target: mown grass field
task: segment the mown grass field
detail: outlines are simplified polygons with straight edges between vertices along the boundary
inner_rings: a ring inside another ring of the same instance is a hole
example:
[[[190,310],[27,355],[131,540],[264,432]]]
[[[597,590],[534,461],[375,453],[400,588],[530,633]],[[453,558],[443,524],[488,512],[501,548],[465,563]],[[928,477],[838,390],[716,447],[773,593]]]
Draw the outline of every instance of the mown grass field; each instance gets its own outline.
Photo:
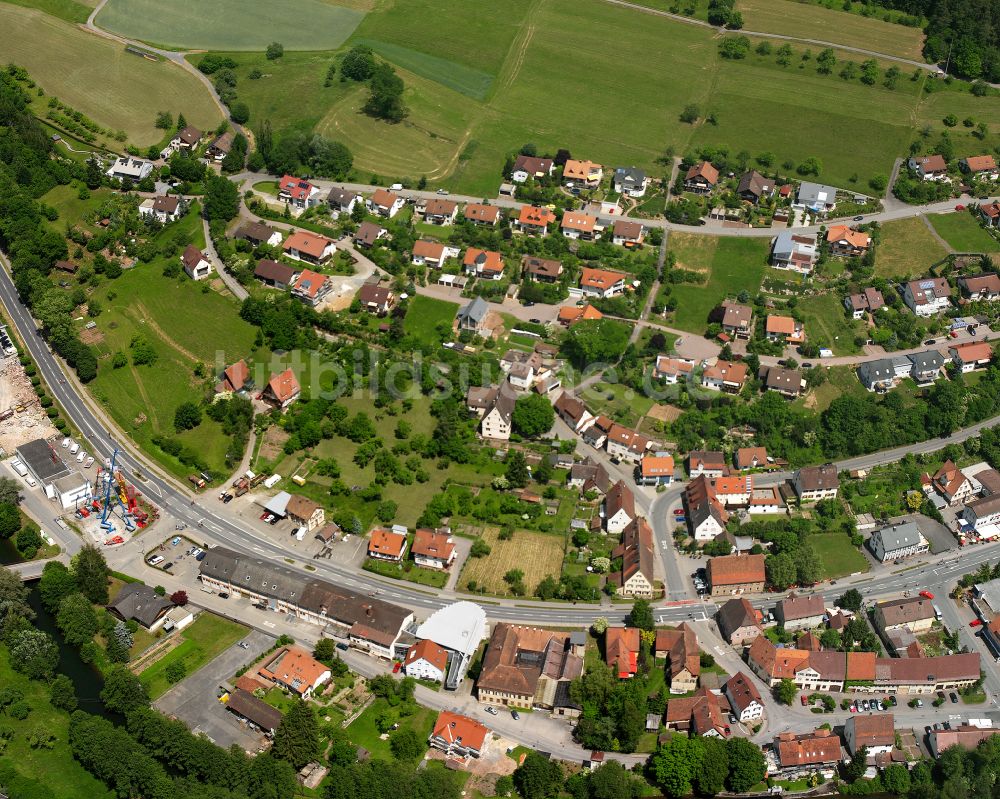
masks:
[[[350,36],[364,15],[361,11],[334,5],[318,0],[271,0],[267,3],[242,0],[219,0],[210,4],[186,0],[109,0],[94,21],[101,28],[129,38],[179,49],[263,50],[270,42],[280,42],[288,50],[335,50]]]
[[[679,302],[671,325],[684,330],[701,333],[707,327],[709,312],[728,296],[736,296],[744,289],[753,296],[759,289],[766,265],[769,243],[767,239],[721,237],[672,233],[668,241],[671,250],[677,257],[676,266],[704,273],[706,277],[704,282],[699,284],[685,283],[673,285],[673,295]]]
[[[406,333],[421,341],[424,345],[425,353],[433,353],[439,344],[439,339],[435,328],[442,324],[451,325],[459,308],[457,304],[420,295],[412,297],[409,301],[409,307],[404,322],[404,329]]]
[[[379,698],[374,701],[360,716],[347,727],[347,733],[351,742],[368,750],[372,757],[384,760],[393,760],[389,741],[381,739],[376,723],[376,717],[391,709],[385,699]],[[398,720],[401,729],[410,729],[416,731],[421,740],[426,740],[430,734],[438,712],[426,707],[418,707],[417,712],[410,716],[404,717]]]
[[[23,777],[41,782],[52,799],[77,799],[82,796],[91,799],[112,799],[115,794],[107,789],[103,782],[90,775],[72,756],[68,742],[69,714],[53,707],[49,701],[49,689],[45,682],[28,679],[11,668],[7,647],[0,644],[0,686],[19,689],[32,710],[26,720],[18,723],[19,730],[7,743],[0,761],[1,765],[13,767]],[[52,748],[34,748],[29,745],[25,733],[37,727],[52,733],[56,737]],[[6,719],[3,726],[13,726]]]
[[[945,214],[934,214],[927,217],[937,233],[958,252],[997,252],[1000,248],[996,240],[979,224],[978,220],[968,213],[956,212]]]
[[[247,634],[248,628],[207,612],[202,612],[194,622],[178,634],[185,640],[158,661],[141,672],[139,676],[151,699],[155,699],[167,691],[171,686],[165,675],[166,668],[172,663],[183,661],[189,676]]]
[[[927,227],[923,219],[916,217],[907,219],[891,221],[882,224],[882,239],[876,250],[876,274],[888,278],[916,277],[925,273],[927,267],[946,255],[944,248]]]
[[[809,340],[831,348],[836,356],[858,354],[860,349],[854,342],[855,337],[864,331],[863,323],[848,316],[838,294],[834,293],[826,293],[816,296],[800,298],[797,306],[806,321],[806,335]]]
[[[164,134],[154,126],[157,111],[183,112],[188,122],[204,130],[213,130],[223,118],[205,87],[193,76],[171,63],[150,61],[127,53],[120,44],[86,32],[42,11],[0,3],[0,30],[6,33],[0,40],[0,60],[24,66],[47,94],[54,95],[105,127],[124,130],[133,144],[145,146],[159,142]]]
[[[502,578],[512,569],[520,569],[524,574],[523,582],[530,594],[545,576],[559,577],[564,555],[565,545],[564,536],[517,529],[512,539],[502,541],[498,539],[499,527],[487,526],[480,537],[492,548],[490,554],[482,558],[469,558],[466,562],[457,584],[463,590],[473,579],[479,588],[493,594],[509,594],[509,588]]]
[[[846,15],[842,10],[832,10],[815,5],[782,0],[738,0],[737,9],[744,17],[744,29],[819,40],[860,48],[919,61],[924,37],[922,30],[871,18]]]
[[[809,536],[808,541],[813,545],[823,566],[822,577],[826,579],[834,579],[858,572],[867,572],[870,567],[866,558],[859,550],[851,545],[849,536],[841,531],[834,533],[817,533]]]
[[[74,24],[85,23],[92,9],[97,4],[92,0],[84,2],[78,2],[74,0],[3,0],[12,5],[38,9],[50,15]]]

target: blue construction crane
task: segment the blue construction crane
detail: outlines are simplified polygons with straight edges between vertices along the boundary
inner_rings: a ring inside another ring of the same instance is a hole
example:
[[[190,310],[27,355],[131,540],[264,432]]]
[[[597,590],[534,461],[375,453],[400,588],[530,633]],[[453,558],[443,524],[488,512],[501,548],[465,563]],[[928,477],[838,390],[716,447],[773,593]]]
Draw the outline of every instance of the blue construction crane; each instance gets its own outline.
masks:
[[[121,497],[115,477],[116,460],[119,451],[116,447],[113,453],[109,468],[105,476],[105,486],[103,507],[100,525],[102,529],[109,533],[114,532],[114,524],[109,520],[113,507],[117,505],[121,510],[121,517],[127,531],[131,532],[135,530],[135,525],[132,516]]]

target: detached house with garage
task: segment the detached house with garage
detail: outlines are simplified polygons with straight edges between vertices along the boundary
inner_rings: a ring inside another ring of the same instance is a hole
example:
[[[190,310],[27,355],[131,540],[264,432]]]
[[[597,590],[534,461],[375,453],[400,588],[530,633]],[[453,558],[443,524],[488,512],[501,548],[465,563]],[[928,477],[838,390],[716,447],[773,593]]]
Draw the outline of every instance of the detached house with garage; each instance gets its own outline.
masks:
[[[614,222],[612,230],[612,242],[616,245],[632,249],[640,247],[644,240],[646,230],[643,224],[639,222],[629,220],[619,219]]]
[[[676,384],[687,378],[692,374],[694,367],[694,362],[687,359],[675,358],[665,355],[658,355],[656,359],[653,376],[667,384]]]
[[[209,145],[206,151],[206,157],[217,162],[222,162],[230,152],[234,138],[234,131],[226,131],[214,139]]]
[[[557,283],[563,273],[563,266],[560,260],[548,259],[530,255],[524,255],[521,260],[522,272],[525,278],[534,282],[551,283]]]
[[[1000,171],[994,158],[992,155],[982,155],[978,156],[972,156],[959,160],[959,168],[972,179],[979,180],[996,181],[1000,176]]]
[[[594,417],[587,409],[583,402],[570,394],[564,391],[552,406],[561,419],[576,433],[580,433],[593,422]]]
[[[719,174],[718,170],[708,161],[702,161],[690,166],[685,175],[684,190],[699,194],[708,194],[715,188],[718,182]]]
[[[341,187],[333,187],[327,195],[327,204],[334,219],[337,219],[342,214],[350,215],[361,198],[359,194]]]
[[[428,741],[430,746],[443,752],[450,758],[479,758],[486,751],[491,733],[489,729],[473,719],[448,711],[444,711],[439,714]]]
[[[959,277],[957,282],[963,297],[970,301],[987,301],[991,302],[1000,299],[1000,276],[992,273],[968,277]]]
[[[873,315],[885,305],[884,298],[880,290],[871,287],[867,287],[860,293],[850,295],[845,299],[844,304],[847,310],[851,313],[853,318],[857,320],[863,318],[866,313]]]
[[[501,209],[496,206],[479,203],[467,203],[463,210],[463,218],[477,226],[482,227],[495,227],[501,218]]]
[[[802,377],[802,373],[797,370],[774,366],[768,367],[761,367],[760,375],[764,390],[776,392],[787,398],[794,398],[799,396],[805,387],[805,381]]]
[[[487,398],[480,426],[480,433],[485,439],[500,440],[509,440],[512,430],[512,415],[517,396],[512,386],[506,381],[502,381],[499,385],[491,389]]]
[[[980,217],[987,228],[988,227],[995,228],[1000,226],[1000,202],[995,201],[991,203],[979,205],[978,209]]]
[[[240,227],[236,232],[234,237],[239,240],[244,240],[251,244],[255,248],[267,245],[276,247],[281,244],[283,237],[282,232],[259,222],[247,222]]]
[[[560,228],[563,235],[567,238],[588,241],[594,240],[603,229],[600,225],[597,217],[592,215],[575,211],[565,211],[563,215]]]
[[[603,178],[603,166],[594,162],[569,159],[565,162],[563,170],[563,181],[566,186],[571,184],[589,188],[597,188]]]
[[[386,218],[392,218],[405,206],[405,200],[401,197],[392,192],[385,189],[377,189],[373,194],[366,202],[366,206],[370,212]]]
[[[797,233],[792,231],[782,231],[772,240],[771,262],[774,267],[793,271],[803,274],[811,273],[819,256],[816,236],[812,234]]]
[[[255,278],[270,286],[283,290],[293,285],[299,274],[292,268],[286,264],[268,259],[262,259],[257,263],[254,273]]]
[[[640,198],[645,195],[649,180],[644,170],[633,167],[628,168],[618,167],[614,172],[612,184],[614,192],[633,198]]]
[[[826,241],[831,255],[843,257],[859,257],[865,254],[870,246],[871,240],[868,233],[861,231],[855,230],[845,225],[834,225],[827,230]]]
[[[752,307],[730,301],[726,301],[721,304],[722,314],[721,324],[724,333],[732,338],[749,340],[753,332],[753,312]]]
[[[949,347],[949,354],[954,364],[959,368],[962,373],[966,373],[988,367],[993,359],[994,353],[990,344],[985,342],[969,342]]]
[[[435,198],[426,201],[423,207],[424,223],[442,226],[454,224],[458,211],[458,204],[452,201]]]
[[[775,184],[773,180],[765,177],[755,170],[751,170],[741,176],[737,189],[737,193],[742,200],[756,205],[763,199],[769,198],[774,192]]]
[[[201,250],[193,245],[188,245],[185,249],[181,256],[181,262],[184,269],[190,278],[194,280],[201,280],[210,276],[213,270],[211,263]]]
[[[367,551],[368,557],[375,559],[396,562],[401,562],[407,549],[407,539],[406,535],[382,528],[375,528],[371,533]]]
[[[835,187],[804,181],[799,186],[797,197],[797,204],[822,217],[836,208],[837,196],[837,191]]]
[[[903,292],[903,300],[913,313],[921,317],[929,317],[947,310],[951,304],[950,299],[951,289],[946,278],[926,278],[921,280],[910,281],[905,284]]]
[[[485,280],[501,280],[504,272],[504,264],[501,254],[495,251],[487,251],[471,247],[466,250],[463,262],[464,271],[468,274]]]
[[[450,567],[454,561],[457,553],[453,538],[449,533],[425,528],[416,529],[411,550],[416,564],[425,568],[446,569]]]
[[[511,180],[516,183],[523,183],[530,179],[536,180],[550,177],[554,170],[554,163],[552,159],[535,157],[521,154],[515,160],[511,176]]]
[[[789,316],[773,315],[767,315],[765,330],[768,340],[782,342],[789,345],[801,343],[805,341],[804,325],[799,321]]]
[[[675,463],[673,457],[664,453],[657,454],[647,454],[643,456],[637,471],[637,484],[651,486],[669,485],[674,481]]]
[[[141,217],[154,219],[162,224],[166,224],[175,221],[183,215],[185,210],[182,198],[175,196],[160,196],[144,199],[137,209]]]
[[[947,164],[944,158],[938,154],[927,156],[917,156],[911,157],[908,161],[908,168],[913,171],[919,179],[926,181],[938,181],[947,179]]]
[[[514,222],[515,229],[522,234],[544,236],[548,234],[548,226],[555,223],[557,219],[556,215],[548,208],[526,205],[521,207],[518,218]]]
[[[326,262],[336,251],[335,243],[328,238],[302,230],[296,230],[284,241],[283,252],[287,257],[315,265],[320,265]]]
[[[406,676],[443,683],[447,672],[448,652],[443,648],[429,639],[423,639],[409,649],[403,661],[402,671]]]
[[[321,202],[319,189],[306,180],[284,174],[279,183],[278,190],[278,200],[300,209],[305,209],[317,205]]]
[[[270,405],[283,411],[298,399],[301,393],[300,386],[291,368],[279,374],[272,374],[268,383],[262,392],[261,399]]]
[[[448,258],[458,258],[461,249],[436,242],[422,239],[414,242],[411,258],[411,263],[418,265],[425,265],[431,268],[440,269]]]
[[[295,283],[290,294],[305,304],[315,308],[322,304],[333,290],[333,283],[331,278],[309,269],[303,269]]]
[[[202,132],[192,126],[188,125],[179,130],[171,140],[169,145],[175,150],[193,150],[197,148],[203,137]]]
[[[650,439],[632,429],[616,423],[607,431],[606,449],[609,455],[613,460],[619,460],[631,463],[638,464],[651,444]]]
[[[742,362],[725,361],[720,359],[714,365],[706,367],[702,373],[702,385],[709,389],[733,394],[740,393],[747,379],[748,369],[746,364]]]
[[[596,269],[584,267],[581,271],[580,288],[584,295],[601,298],[608,298],[624,293],[626,274],[609,270]]]
[[[369,313],[384,317],[395,305],[395,295],[389,287],[367,282],[361,286],[356,296],[362,308]]]

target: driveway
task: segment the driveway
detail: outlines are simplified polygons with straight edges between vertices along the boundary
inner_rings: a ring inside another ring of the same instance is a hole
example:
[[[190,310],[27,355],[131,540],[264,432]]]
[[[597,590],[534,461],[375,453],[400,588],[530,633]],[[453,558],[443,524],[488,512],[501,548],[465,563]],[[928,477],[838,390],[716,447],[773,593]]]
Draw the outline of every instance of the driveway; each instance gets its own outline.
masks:
[[[226,650],[209,663],[171,689],[154,703],[155,707],[165,714],[180,719],[195,733],[202,732],[217,745],[226,748],[235,743],[248,752],[258,751],[263,739],[261,735],[253,733],[245,726],[216,699],[219,686],[230,681],[234,673],[242,666],[249,663],[273,645],[276,639],[260,631],[252,631],[242,641],[249,646],[245,650],[237,643]]]

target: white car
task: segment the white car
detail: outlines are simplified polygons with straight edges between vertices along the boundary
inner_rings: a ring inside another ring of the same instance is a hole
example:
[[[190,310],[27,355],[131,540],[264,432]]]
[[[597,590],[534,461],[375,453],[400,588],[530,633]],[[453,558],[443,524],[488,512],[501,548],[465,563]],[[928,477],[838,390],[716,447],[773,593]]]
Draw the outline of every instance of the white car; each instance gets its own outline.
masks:
[[[160,563],[164,560],[164,557],[160,555],[156,555],[148,560],[149,565],[154,566],[158,565]]]

